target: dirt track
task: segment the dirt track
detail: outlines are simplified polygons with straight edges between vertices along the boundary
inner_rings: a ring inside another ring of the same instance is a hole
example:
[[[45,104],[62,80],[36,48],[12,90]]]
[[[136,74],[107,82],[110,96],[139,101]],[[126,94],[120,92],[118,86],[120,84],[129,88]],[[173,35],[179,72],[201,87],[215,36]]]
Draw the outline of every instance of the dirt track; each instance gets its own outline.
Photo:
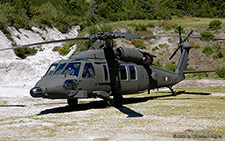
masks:
[[[146,94],[134,95],[126,97],[124,106],[120,108],[111,107],[106,105],[102,100],[98,99],[80,100],[78,108],[72,109],[67,107],[66,100],[33,99],[29,94],[29,90],[28,86],[16,87],[7,87],[0,87],[1,91],[0,104],[0,140],[174,140],[174,137],[181,135],[192,135],[191,138],[196,139],[193,135],[214,135],[221,140],[225,138],[225,112],[224,108],[225,104],[224,99],[224,92],[218,96],[202,95],[190,95],[182,94],[175,97],[166,92],[154,92],[150,95]],[[208,138],[212,139],[216,137],[213,136]]]

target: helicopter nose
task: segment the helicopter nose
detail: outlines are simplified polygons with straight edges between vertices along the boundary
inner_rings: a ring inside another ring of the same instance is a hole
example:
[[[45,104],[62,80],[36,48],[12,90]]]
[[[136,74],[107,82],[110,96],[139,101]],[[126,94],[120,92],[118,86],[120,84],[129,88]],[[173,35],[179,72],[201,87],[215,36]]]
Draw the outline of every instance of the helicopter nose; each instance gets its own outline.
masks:
[[[30,95],[33,97],[42,97],[43,96],[42,89],[39,87],[35,87],[30,90]]]

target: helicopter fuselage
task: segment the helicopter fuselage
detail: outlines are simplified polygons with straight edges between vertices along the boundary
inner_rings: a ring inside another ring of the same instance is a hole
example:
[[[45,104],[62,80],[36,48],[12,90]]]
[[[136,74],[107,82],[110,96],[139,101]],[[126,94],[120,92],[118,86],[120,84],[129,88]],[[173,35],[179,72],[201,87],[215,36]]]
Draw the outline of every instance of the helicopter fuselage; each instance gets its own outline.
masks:
[[[88,59],[84,58],[78,58],[58,61],[52,64],[47,72],[41,80],[40,79],[32,90],[31,88],[31,95],[34,97],[40,97],[54,99],[67,99],[88,98],[92,98],[96,97],[99,93],[108,94],[110,93],[111,87],[110,77],[111,69],[108,65],[106,59],[102,58],[97,58],[96,54],[94,54],[95,58]],[[177,78],[178,74],[174,72],[168,71],[158,67],[151,65],[148,66],[151,71],[150,73],[143,65],[139,65],[135,63],[130,62],[118,61],[119,65],[119,76],[121,87],[121,94],[135,94],[139,92],[156,88],[167,86],[171,86],[177,83],[182,80],[173,79]],[[80,57],[80,55],[76,56]]]

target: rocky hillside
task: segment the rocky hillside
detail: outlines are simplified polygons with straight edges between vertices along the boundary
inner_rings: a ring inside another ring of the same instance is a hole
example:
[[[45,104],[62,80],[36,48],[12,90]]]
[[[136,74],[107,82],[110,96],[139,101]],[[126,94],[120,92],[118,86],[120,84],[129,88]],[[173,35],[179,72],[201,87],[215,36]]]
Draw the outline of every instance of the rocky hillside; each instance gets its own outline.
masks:
[[[63,46],[63,43],[59,43],[57,44],[43,45],[38,47],[38,52],[34,55],[21,60],[18,56],[16,56],[13,50],[4,51],[0,52],[0,85],[9,84],[30,83],[32,86],[39,79],[43,76],[51,63],[57,60],[64,59],[68,57],[75,49],[75,45],[70,53],[66,56],[62,56],[57,52],[52,51],[55,46]],[[70,29],[68,33],[63,34],[55,28],[48,28],[42,29],[34,27],[30,30],[20,29],[18,30],[13,27],[8,27],[14,44],[21,45],[38,42],[54,40],[58,39],[73,38],[77,36],[78,32],[79,26],[75,26]],[[0,48],[7,48],[12,46],[12,42],[0,31]]]

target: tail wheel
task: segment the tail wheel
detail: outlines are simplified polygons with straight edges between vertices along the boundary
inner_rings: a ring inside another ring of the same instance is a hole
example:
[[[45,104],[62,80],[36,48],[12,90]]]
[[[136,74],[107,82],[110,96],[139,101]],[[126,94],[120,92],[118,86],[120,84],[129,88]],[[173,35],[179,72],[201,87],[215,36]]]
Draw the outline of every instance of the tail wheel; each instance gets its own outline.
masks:
[[[67,99],[68,106],[71,107],[76,107],[78,103],[78,99]]]
[[[113,105],[116,107],[122,107],[124,101],[123,98],[122,94],[118,93],[114,95],[113,100]]]

